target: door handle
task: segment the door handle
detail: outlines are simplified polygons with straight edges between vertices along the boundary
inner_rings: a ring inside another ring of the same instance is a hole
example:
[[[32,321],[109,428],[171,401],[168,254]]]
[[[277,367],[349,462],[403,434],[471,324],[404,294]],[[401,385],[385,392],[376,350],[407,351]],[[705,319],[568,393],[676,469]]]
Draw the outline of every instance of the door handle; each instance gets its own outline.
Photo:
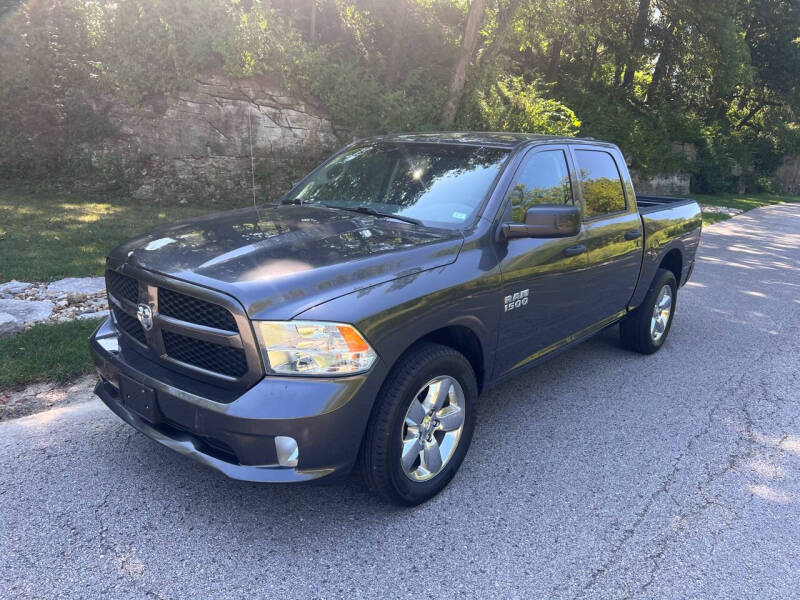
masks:
[[[642,231],[640,230],[632,230],[627,232],[626,231],[625,236],[624,236],[626,240],[633,240],[638,238],[642,236]]]
[[[563,252],[564,256],[571,257],[579,255],[584,253],[588,250],[585,245],[574,245],[576,246],[571,246],[564,249]]]

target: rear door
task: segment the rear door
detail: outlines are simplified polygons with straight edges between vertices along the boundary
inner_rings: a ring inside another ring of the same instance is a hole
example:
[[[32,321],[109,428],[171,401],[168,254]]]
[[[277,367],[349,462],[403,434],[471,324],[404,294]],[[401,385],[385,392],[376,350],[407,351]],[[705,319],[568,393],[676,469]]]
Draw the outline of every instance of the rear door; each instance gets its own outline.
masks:
[[[602,146],[573,146],[572,150],[583,207],[583,215],[585,232],[583,242],[588,248],[588,275],[585,281],[586,289],[594,298],[593,312],[597,321],[612,317],[625,310],[636,286],[642,262],[643,227],[631,186],[625,184],[629,179],[625,165],[619,152]]]
[[[495,370],[500,376],[515,368],[528,363],[553,345],[583,328],[590,317],[587,313],[593,300],[587,293],[587,256],[583,231],[576,236],[564,238],[517,238],[498,242],[503,280],[503,302]],[[502,221],[506,223],[523,223],[526,210],[535,205],[575,205],[577,201],[569,166],[570,154],[565,146],[538,146],[529,151],[518,168],[505,196]]]

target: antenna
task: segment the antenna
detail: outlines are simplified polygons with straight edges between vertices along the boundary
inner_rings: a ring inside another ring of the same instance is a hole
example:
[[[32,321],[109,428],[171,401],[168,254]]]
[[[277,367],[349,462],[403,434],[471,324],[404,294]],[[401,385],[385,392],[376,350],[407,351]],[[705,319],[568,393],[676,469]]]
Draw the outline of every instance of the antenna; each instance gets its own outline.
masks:
[[[248,119],[249,141],[250,154],[251,170],[251,182],[252,190],[253,206],[256,211],[257,215],[258,213],[256,198],[256,191],[254,175],[254,159],[252,137],[251,110],[252,109],[248,109]]]

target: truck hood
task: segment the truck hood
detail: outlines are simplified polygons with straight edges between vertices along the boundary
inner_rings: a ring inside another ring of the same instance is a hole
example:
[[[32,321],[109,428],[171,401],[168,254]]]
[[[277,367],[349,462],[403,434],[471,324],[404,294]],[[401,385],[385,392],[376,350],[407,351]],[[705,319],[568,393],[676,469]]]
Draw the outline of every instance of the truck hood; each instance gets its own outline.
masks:
[[[288,205],[259,207],[209,215],[161,228],[123,243],[112,251],[110,259],[227,293],[238,299],[253,319],[287,319],[316,305],[342,295],[407,275],[452,263],[457,257],[464,239],[459,232],[418,226],[389,219],[321,207]]]

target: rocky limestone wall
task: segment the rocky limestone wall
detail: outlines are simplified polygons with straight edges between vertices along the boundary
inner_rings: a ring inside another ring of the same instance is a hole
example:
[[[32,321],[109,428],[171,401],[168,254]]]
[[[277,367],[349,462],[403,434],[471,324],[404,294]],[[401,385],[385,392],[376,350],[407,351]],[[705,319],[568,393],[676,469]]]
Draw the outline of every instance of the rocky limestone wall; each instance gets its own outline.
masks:
[[[691,178],[690,174],[679,169],[672,172],[649,176],[642,176],[633,169],[629,169],[636,192],[640,194],[653,195],[675,195],[685,196],[690,194]],[[672,142],[672,152],[689,165],[697,159],[697,147],[688,143]],[[630,166],[631,157],[626,155],[626,160]]]
[[[691,179],[689,174],[680,172],[647,177],[641,177],[636,173],[631,170],[631,177],[633,181],[635,190],[637,194],[655,195],[675,195],[684,196],[690,194],[690,187]]]
[[[777,186],[780,192],[790,194],[800,194],[800,155],[786,156],[777,170],[776,175]]]
[[[276,83],[264,77],[234,80],[218,74],[205,74],[197,78],[195,89],[169,96],[161,95],[147,98],[140,107],[129,105],[116,98],[95,99],[95,110],[106,114],[117,134],[103,143],[85,147],[93,172],[105,172],[109,185],[119,185],[121,178],[136,198],[156,200],[160,197],[213,198],[228,194],[251,194],[252,174],[254,170],[258,198],[274,197],[299,175],[296,171],[306,168],[339,145],[331,121],[323,108],[286,94]]]

